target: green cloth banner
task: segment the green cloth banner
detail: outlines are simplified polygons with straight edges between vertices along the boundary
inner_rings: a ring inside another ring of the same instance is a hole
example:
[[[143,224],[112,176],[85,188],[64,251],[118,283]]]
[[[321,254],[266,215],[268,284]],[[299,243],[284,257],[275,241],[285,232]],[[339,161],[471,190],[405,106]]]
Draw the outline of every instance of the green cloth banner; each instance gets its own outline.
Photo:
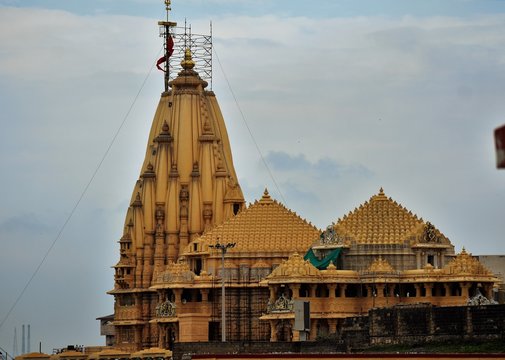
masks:
[[[341,252],[341,248],[337,248],[329,252],[327,256],[320,260],[317,258],[312,249],[311,247],[306,254],[304,256],[304,260],[309,260],[312,265],[313,265],[320,270],[323,270],[327,268],[329,264],[333,262],[334,265],[337,266],[336,261]]]

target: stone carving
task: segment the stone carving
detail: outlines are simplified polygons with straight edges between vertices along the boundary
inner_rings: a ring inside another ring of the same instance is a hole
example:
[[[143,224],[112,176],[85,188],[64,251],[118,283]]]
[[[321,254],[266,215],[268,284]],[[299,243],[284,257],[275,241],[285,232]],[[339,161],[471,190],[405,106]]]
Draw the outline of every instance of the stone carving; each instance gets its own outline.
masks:
[[[174,317],[176,314],[176,304],[170,301],[166,301],[161,303],[156,306],[156,316],[159,317]]]
[[[422,239],[423,242],[432,243],[440,243],[441,241],[439,236],[437,235],[435,227],[429,222],[427,222],[424,228]]]
[[[390,265],[388,261],[379,256],[379,258],[375,259],[370,265],[366,272],[371,273],[395,273],[395,272],[394,268]]]
[[[334,228],[334,224],[332,224],[327,227],[325,231],[324,230],[320,236],[320,240],[321,244],[330,245],[335,244],[339,244],[343,243],[342,239],[339,237]]]
[[[164,225],[165,213],[163,207],[158,205],[156,209],[155,218],[156,216],[156,235],[159,236],[163,236],[164,232]]]
[[[267,313],[274,313],[291,312],[293,311],[294,301],[285,297],[284,293],[282,293],[278,299],[273,302],[273,304],[270,300],[267,306]]]

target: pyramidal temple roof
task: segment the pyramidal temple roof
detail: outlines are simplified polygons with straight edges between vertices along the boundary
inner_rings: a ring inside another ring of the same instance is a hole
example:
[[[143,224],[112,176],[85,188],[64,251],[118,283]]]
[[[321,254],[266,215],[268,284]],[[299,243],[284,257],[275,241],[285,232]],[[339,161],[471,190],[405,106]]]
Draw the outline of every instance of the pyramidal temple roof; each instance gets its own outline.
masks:
[[[295,252],[304,253],[320,234],[320,230],[272,198],[266,189],[261,199],[256,201],[238,214],[222,224],[203,234],[197,241],[204,244],[204,248],[217,242],[224,243],[232,242],[237,244],[229,252],[252,252],[260,254],[264,252],[286,252],[290,254]]]
[[[402,243],[409,239],[414,241],[421,240],[427,226],[432,229],[437,238],[445,243],[449,241],[437,230],[429,223],[427,223],[397,202],[386,196],[382,188],[381,188],[378,194],[373,196],[367,201],[337,221],[334,227],[338,236],[342,238],[360,243],[382,243],[387,244]]]

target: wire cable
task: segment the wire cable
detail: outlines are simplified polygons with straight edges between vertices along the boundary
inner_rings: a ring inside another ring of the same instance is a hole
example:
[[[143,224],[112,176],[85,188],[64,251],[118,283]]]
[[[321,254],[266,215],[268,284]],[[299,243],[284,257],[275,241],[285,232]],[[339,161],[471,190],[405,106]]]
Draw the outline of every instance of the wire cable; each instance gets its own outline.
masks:
[[[31,283],[37,274],[49,255],[65,229],[88,190],[109,153],[126,121],[128,118],[138,98],[153,70],[155,66],[154,61],[142,83],[122,121],[112,138],[106,150],[91,176],[88,182],[81,193],[81,194],[74,206],[61,227],[57,235],[46,252],[24,287],[7,313],[0,323],[0,330],[21,299]],[[161,53],[161,49],[155,58],[157,59]]]
[[[213,44],[213,49],[221,71],[223,75],[228,86],[230,92],[241,115],[241,117],[258,152],[263,163],[269,174],[269,175],[273,182],[276,189],[280,195],[281,198],[284,205],[288,206],[288,205],[279,187],[277,182],[274,177],[272,172],[268,165],[252,132],[250,128],[243,112],[240,106],[233,90],[226,74],[224,70],[221,62],[215,47]]]

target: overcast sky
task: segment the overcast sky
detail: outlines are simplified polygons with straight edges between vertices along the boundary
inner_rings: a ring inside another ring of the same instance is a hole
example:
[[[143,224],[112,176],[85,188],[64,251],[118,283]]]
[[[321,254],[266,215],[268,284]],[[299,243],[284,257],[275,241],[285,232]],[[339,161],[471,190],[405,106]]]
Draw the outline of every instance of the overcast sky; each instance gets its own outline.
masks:
[[[354,209],[384,186],[385,193],[440,229],[460,251],[463,246],[474,254],[505,254],[505,171],[496,170],[492,130],[505,122],[505,1],[469,0],[308,1],[264,0],[173,0],[173,19],[182,23],[186,17],[195,32],[206,33],[212,19],[215,49],[251,131],[280,188],[281,195],[263,165],[218,64],[215,60],[213,85],[227,123],[238,176],[248,202],[260,197],[265,186],[280,201],[321,228]],[[156,22],[165,16],[162,0],[0,0],[0,256],[0,318],[1,322],[65,222],[122,121],[162,45]],[[96,317],[113,313],[113,298],[104,292],[113,288],[113,273],[110,268],[118,259],[118,244],[127,207],[142,162],[150,124],[163,85],[162,74],[155,70],[150,77],[102,167],[52,252],[0,331],[0,346],[12,353],[15,326],[18,330],[18,349],[21,353],[21,324],[32,324],[32,351],[41,340],[43,352],[69,344],[102,345]]]

